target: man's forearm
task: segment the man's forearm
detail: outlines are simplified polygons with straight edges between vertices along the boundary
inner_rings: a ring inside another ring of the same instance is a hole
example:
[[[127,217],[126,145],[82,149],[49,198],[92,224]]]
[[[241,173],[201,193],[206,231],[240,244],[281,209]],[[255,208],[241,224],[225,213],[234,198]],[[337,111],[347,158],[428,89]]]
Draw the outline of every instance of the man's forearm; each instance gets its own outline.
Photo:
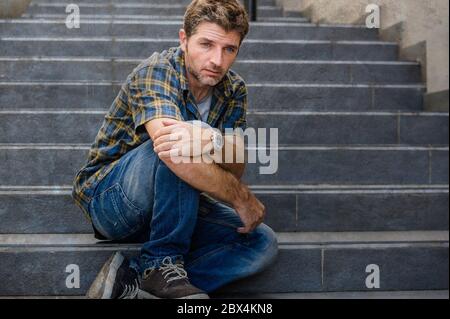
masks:
[[[239,203],[245,202],[249,195],[249,191],[248,187],[244,185],[230,172],[223,169],[214,163],[175,163],[170,160],[170,158],[163,158],[162,160],[172,172],[185,182],[201,192],[206,192],[214,198],[234,206]]]
[[[212,157],[215,163],[225,170],[231,173],[239,180],[241,179],[244,173],[245,167],[245,148],[243,140],[234,135],[235,136],[228,135],[224,135],[224,146],[221,152],[213,155]]]
[[[245,169],[245,163],[218,163],[219,166],[223,169],[231,173],[232,174],[239,180],[241,179],[244,173]]]

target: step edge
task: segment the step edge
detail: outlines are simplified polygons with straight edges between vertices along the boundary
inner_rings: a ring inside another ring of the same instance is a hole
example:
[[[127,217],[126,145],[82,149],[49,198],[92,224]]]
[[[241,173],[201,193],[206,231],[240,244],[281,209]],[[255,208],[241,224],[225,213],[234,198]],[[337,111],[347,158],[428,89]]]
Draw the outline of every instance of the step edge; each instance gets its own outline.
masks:
[[[235,294],[234,296],[229,294],[222,294],[214,295],[213,298],[238,299],[449,299],[449,290],[423,290],[409,291],[387,290],[378,290],[376,291],[353,291],[331,292],[326,292],[282,293],[268,293],[245,295]]]
[[[291,144],[287,146],[278,146],[274,145],[262,146],[247,146],[246,150],[268,150],[266,149],[284,151],[332,151],[336,150],[343,151],[444,151],[448,152],[450,147],[446,145],[442,146],[425,145],[427,146],[403,145],[394,144],[390,145],[353,145],[349,144],[341,145],[299,145]],[[86,143],[87,144],[51,143],[41,144],[35,143],[9,143],[5,144],[0,144],[0,150],[24,150],[28,149],[45,150],[89,150],[92,144]]]
[[[356,61],[348,60],[307,60],[277,59],[238,59],[235,63],[246,64],[306,64],[313,65],[317,64],[342,65],[363,65],[386,66],[414,66],[419,67],[421,63],[412,61],[362,61],[354,60]],[[86,62],[125,63],[138,63],[142,62],[142,59],[136,58],[119,58],[95,56],[90,57],[70,56],[0,56],[0,62],[70,62],[77,63]]]
[[[419,245],[423,244],[428,245],[435,244],[448,245],[449,239],[449,231],[379,231],[377,232],[310,232],[306,233],[282,232],[277,232],[277,238],[282,249],[291,249],[305,246],[318,246],[323,247],[323,245],[333,247],[341,245],[345,246],[366,245],[381,245],[385,246],[406,245]],[[19,246],[34,247],[38,246],[47,247],[72,247],[79,246],[94,247],[98,245],[116,246],[123,247],[121,245],[97,241],[92,234],[0,234],[0,247],[15,247]],[[125,244],[124,246],[138,247],[140,244]]]
[[[175,38],[158,38],[142,37],[134,38],[118,36],[78,37],[48,37],[42,36],[38,37],[22,36],[0,36],[0,41],[17,42],[56,42],[54,41],[61,42],[61,41],[68,42],[115,42],[113,43],[122,42],[153,42],[157,43],[164,42],[174,42],[178,43],[179,40]],[[375,45],[398,46],[398,43],[378,40],[369,40],[365,41],[359,40],[303,40],[301,39],[293,40],[253,39],[249,38],[243,42],[246,43],[277,44],[321,44],[344,45]]]
[[[165,21],[170,20],[178,21],[182,22],[184,17],[183,15],[177,14],[162,15],[154,14],[156,15],[142,14],[131,14],[111,13],[103,13],[95,14],[96,13],[83,14],[84,19],[96,19],[96,18],[108,20],[109,19],[121,19],[126,20],[134,18],[142,20],[153,19],[160,19]],[[286,17],[282,15],[274,16],[261,16],[258,20],[262,22],[273,22],[296,23],[309,22],[310,20],[304,17]],[[30,12],[22,14],[21,18],[26,19],[62,19],[67,16],[63,14],[57,13],[37,13]],[[276,9],[280,14],[282,13],[280,9]],[[276,11],[274,10],[263,10],[266,11]]]
[[[187,6],[183,4],[160,4],[140,2],[131,2],[125,3],[116,3],[112,2],[108,3],[97,3],[81,2],[77,4],[80,8],[102,8],[111,9],[113,8],[130,9],[186,9]],[[69,3],[61,2],[32,2],[28,8],[66,8]],[[258,9],[267,10],[282,11],[282,8],[275,5],[258,5]]]
[[[432,194],[449,194],[449,185],[437,185],[376,185],[372,186],[368,185],[351,185],[353,186],[344,185],[340,186],[336,185],[331,185],[327,186],[321,185],[250,185],[247,186],[256,194],[276,195],[285,194],[326,194],[341,194],[354,195],[387,194],[392,195],[415,194],[419,195]],[[50,186],[30,186],[0,185],[0,196],[34,195],[51,196],[71,196],[72,192],[72,185]]]
[[[378,30],[368,30],[365,25],[339,24],[322,24],[324,23],[317,24],[309,22],[301,22],[297,23],[293,22],[270,22],[259,21],[255,22],[250,22],[250,27],[254,26],[275,27],[273,26],[288,27],[332,28],[352,29],[363,30],[369,33],[376,33]],[[182,21],[166,20],[149,20],[137,21],[129,20],[113,21],[106,19],[101,19],[91,20],[82,18],[81,21],[85,24],[128,24],[132,25],[139,24],[157,24],[161,25],[166,24],[181,25]],[[27,19],[0,19],[0,24],[65,24],[65,19],[48,19],[42,18],[38,19],[31,18]]]
[[[337,84],[315,83],[302,83],[288,82],[284,83],[274,82],[266,82],[264,83],[247,83],[245,86],[255,88],[261,87],[284,88],[332,88],[355,89],[405,89],[418,90],[416,89],[425,90],[427,86],[421,83],[411,84]],[[36,81],[0,81],[0,86],[10,87],[11,86],[82,86],[112,86],[123,85],[123,81],[104,80],[100,81],[94,81],[90,80],[82,81],[47,81],[38,80]]]
[[[377,290],[376,292],[364,291],[353,291],[331,292],[315,292],[293,293],[272,293],[250,294],[241,295],[239,294],[212,294],[212,299],[449,299],[449,290],[419,290],[409,291],[387,290]],[[17,299],[86,299],[85,295],[78,295],[66,296],[62,295],[50,296],[13,296],[0,296],[0,299],[8,300]]]
[[[283,115],[290,116],[294,115],[309,116],[384,116],[388,117],[392,116],[409,117],[448,117],[450,113],[448,112],[411,111],[402,110],[396,111],[337,111],[293,111],[288,110],[266,111],[262,111],[255,109],[251,109],[247,111],[247,115]],[[92,114],[105,115],[109,111],[106,109],[69,109],[71,110],[63,109],[54,109],[50,108],[46,109],[32,108],[26,108],[14,109],[0,108],[0,115],[8,115],[31,114],[35,115],[48,114],[69,114],[88,115]]]

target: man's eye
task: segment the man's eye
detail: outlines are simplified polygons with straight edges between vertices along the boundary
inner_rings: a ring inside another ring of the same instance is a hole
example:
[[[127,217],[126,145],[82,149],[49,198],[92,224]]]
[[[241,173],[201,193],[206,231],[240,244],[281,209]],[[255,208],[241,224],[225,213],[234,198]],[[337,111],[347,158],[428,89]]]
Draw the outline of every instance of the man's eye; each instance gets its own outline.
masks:
[[[210,43],[201,43],[202,46],[205,47],[209,48],[211,46]]]
[[[231,48],[227,48],[227,52],[230,53],[235,53],[235,49],[230,47]]]

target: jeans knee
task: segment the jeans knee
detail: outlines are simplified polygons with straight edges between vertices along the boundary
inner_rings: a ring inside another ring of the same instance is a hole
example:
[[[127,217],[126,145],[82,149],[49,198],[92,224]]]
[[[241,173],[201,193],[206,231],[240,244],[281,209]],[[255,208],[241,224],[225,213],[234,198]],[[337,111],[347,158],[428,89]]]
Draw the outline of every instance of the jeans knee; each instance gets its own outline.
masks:
[[[276,233],[274,232],[272,228],[271,228],[265,224],[261,224],[258,228],[257,226],[257,231],[260,235],[262,239],[261,240],[266,243],[266,246],[264,250],[266,254],[267,254],[274,257],[278,254],[278,241]]]
[[[164,161],[158,158],[157,163],[156,179],[156,183],[163,183],[168,186],[172,187],[178,184],[181,180],[167,165]]]
[[[255,251],[255,272],[259,272],[265,269],[272,264],[275,260],[278,254],[278,242],[276,234],[270,227],[265,224],[261,224],[253,231],[251,235],[253,239],[253,243],[252,246]]]
[[[130,154],[134,153],[132,156],[136,157],[139,160],[148,159],[149,157],[156,156],[154,149],[153,141],[150,139],[140,145],[135,149],[130,152]]]
[[[155,182],[160,184],[163,183],[169,188],[173,191],[177,189],[183,191],[184,193],[189,191],[195,193],[199,196],[200,192],[175,174],[167,165],[163,160],[159,159],[158,160],[156,176],[156,180]]]

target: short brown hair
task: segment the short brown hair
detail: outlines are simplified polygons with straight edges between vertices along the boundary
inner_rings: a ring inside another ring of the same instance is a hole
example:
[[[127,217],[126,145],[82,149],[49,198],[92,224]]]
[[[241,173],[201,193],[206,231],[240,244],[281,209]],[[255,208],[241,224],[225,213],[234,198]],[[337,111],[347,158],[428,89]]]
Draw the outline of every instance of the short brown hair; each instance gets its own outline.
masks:
[[[198,25],[202,22],[209,22],[217,24],[227,32],[236,31],[240,34],[242,42],[248,33],[249,29],[249,24],[248,15],[245,9],[239,0],[194,0],[188,7],[184,16],[184,29],[188,38],[195,34]]]

